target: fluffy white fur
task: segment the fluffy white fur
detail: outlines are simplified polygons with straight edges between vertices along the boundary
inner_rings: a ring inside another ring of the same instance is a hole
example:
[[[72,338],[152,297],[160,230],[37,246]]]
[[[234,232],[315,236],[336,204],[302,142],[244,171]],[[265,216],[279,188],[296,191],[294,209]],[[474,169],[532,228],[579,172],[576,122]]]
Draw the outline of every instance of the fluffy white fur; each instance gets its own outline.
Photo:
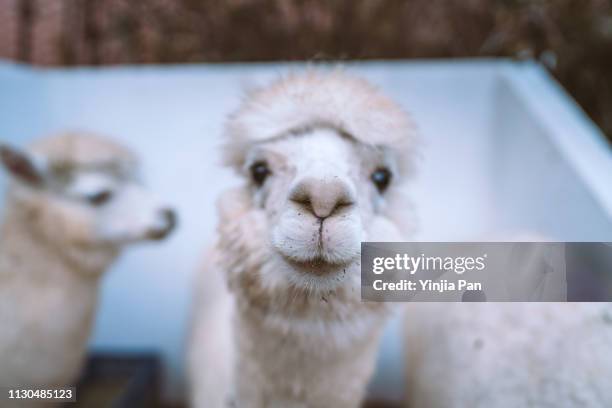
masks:
[[[414,303],[406,308],[405,329],[406,339],[407,407],[507,408],[514,407],[570,408],[587,407],[602,408],[612,406],[612,390],[609,386],[612,370],[612,304],[605,303]],[[559,245],[548,245],[523,254],[517,262],[517,279],[506,284],[510,298],[516,299],[518,293],[534,300],[559,299],[559,290],[566,291],[566,277],[564,253]],[[512,242],[551,242],[552,238],[530,232],[526,232],[513,237]],[[541,279],[541,260],[554,270],[554,275]],[[486,238],[502,241],[503,235]]]
[[[389,148],[393,149],[402,172],[412,169],[415,162],[415,154],[418,149],[416,125],[401,107],[371,84],[363,79],[347,75],[340,70],[324,73],[313,71],[303,74],[289,75],[263,88],[255,90],[246,95],[241,106],[232,115],[226,126],[225,160],[227,164],[238,168],[243,165],[252,146],[256,143],[273,139],[293,132],[315,127],[333,128],[344,132],[365,145]]]
[[[209,252],[199,276],[197,299],[188,359],[191,387],[191,403],[198,407],[355,407],[359,405],[372,372],[379,339],[389,310],[386,304],[360,302],[360,241],[365,240],[401,240],[414,220],[410,206],[401,193],[414,159],[415,147],[415,128],[403,110],[370,84],[339,72],[310,72],[282,79],[249,95],[227,124],[226,161],[245,177],[245,184],[222,195],[218,205],[220,216],[217,242]],[[389,189],[379,192],[370,177],[379,168],[389,169],[393,175]],[[249,173],[264,162],[270,174],[260,186]]]
[[[7,194],[0,234],[0,387],[28,388],[73,385],[83,360],[96,306],[99,278],[127,243],[166,236],[174,222],[158,201],[137,182],[135,176],[137,165],[133,154],[120,145],[103,138],[81,134],[65,134],[42,139],[24,151],[1,145],[0,154],[1,163],[12,177]]]
[[[407,407],[506,408],[520,407],[565,408],[589,407],[600,408],[612,406],[612,391],[610,380],[612,376],[612,305],[608,303],[464,303],[460,304],[411,304],[406,317],[407,349]]]

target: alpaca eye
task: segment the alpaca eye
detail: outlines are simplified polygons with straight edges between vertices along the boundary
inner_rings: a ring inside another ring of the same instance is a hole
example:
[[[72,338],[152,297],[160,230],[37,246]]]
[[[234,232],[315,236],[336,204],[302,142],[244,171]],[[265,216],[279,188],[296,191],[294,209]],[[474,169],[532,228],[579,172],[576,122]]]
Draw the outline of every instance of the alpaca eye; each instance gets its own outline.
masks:
[[[390,171],[386,168],[379,168],[373,172],[371,176],[371,179],[377,188],[380,193],[384,192],[387,188],[391,181],[392,175]]]
[[[251,176],[254,182],[258,186],[262,186],[265,181],[267,177],[272,173],[265,162],[255,162],[250,168]]]
[[[87,196],[86,198],[89,203],[94,206],[99,206],[103,205],[112,199],[113,195],[112,191],[108,190],[104,190]]]

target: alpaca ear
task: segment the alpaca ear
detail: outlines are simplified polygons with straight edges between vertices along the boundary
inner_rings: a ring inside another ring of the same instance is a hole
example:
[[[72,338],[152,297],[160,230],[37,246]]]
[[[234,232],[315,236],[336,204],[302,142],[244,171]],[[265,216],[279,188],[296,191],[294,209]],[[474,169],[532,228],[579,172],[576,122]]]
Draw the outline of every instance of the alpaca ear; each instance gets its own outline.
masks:
[[[18,180],[34,186],[40,186],[44,180],[45,167],[43,160],[29,153],[14,148],[4,144],[0,144],[0,162],[5,169],[15,178]]]

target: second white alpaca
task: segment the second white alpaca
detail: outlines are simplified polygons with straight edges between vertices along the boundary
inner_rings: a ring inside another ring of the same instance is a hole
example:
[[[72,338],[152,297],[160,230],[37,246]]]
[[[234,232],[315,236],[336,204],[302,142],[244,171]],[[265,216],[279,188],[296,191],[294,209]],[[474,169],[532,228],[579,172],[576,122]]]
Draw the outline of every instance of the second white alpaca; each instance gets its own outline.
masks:
[[[0,162],[13,178],[6,199],[0,234],[0,388],[27,389],[74,385],[83,359],[95,313],[100,277],[111,264],[125,245],[138,241],[164,238],[174,227],[174,215],[137,182],[137,163],[133,154],[118,144],[102,138],[83,134],[64,134],[43,139],[24,151],[0,145]]]
[[[365,81],[336,72],[313,72],[282,79],[249,95],[227,124],[225,159],[244,179],[241,186],[227,192],[219,201],[218,241],[205,257],[205,266],[200,273],[189,359],[192,405],[199,407],[358,407],[373,369],[379,341],[389,310],[387,304],[362,302],[360,296],[360,241],[400,241],[414,220],[410,206],[401,191],[414,161],[415,131],[411,121],[401,108]]]
[[[612,305],[607,303],[422,303],[409,305],[406,316],[407,378],[407,407],[506,408],[520,407],[565,408],[604,408],[612,406]]]

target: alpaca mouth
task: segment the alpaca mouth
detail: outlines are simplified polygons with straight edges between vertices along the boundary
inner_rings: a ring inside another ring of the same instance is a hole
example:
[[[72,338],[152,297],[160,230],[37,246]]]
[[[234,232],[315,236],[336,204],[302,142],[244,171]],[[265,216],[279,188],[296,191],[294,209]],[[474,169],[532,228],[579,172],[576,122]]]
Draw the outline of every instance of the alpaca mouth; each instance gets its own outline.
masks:
[[[283,255],[283,259],[297,271],[303,273],[319,276],[324,276],[333,274],[338,272],[338,271],[346,268],[350,262],[331,262],[323,258],[323,256],[319,256],[306,260],[296,260]]]
[[[321,220],[317,222],[309,222],[302,225],[297,233],[292,230],[287,233],[281,229],[275,229],[271,241],[272,246],[285,264],[298,274],[307,275],[311,277],[318,276],[328,278],[359,262],[360,248],[359,241],[356,240],[352,229],[341,226],[324,224]]]

